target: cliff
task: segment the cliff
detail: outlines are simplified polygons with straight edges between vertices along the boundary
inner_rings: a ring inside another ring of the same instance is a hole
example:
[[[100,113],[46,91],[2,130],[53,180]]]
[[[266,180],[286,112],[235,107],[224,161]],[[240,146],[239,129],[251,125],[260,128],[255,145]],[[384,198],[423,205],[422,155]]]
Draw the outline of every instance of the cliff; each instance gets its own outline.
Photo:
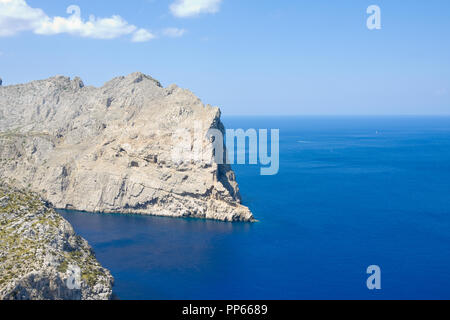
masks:
[[[193,131],[194,126],[203,128],[202,134],[190,142],[188,148],[193,148],[197,138],[213,159],[212,143],[206,136],[206,130],[213,129],[224,130],[220,117],[220,110],[204,104],[190,92],[173,85],[164,89],[159,82],[141,73],[134,73],[126,77],[115,78],[99,88],[85,86],[79,78],[55,77],[26,84],[0,87],[0,178],[9,179],[17,186],[24,186],[38,193],[56,208],[109,213],[129,213],[181,217],[205,218],[227,221],[253,221],[253,216],[247,207],[242,205],[238,186],[230,166],[202,161],[174,162],[171,153],[173,149],[173,134],[181,129]]]
[[[66,221],[52,209],[36,194],[13,188],[0,181],[0,300],[102,300],[111,299],[113,279],[109,271],[101,267],[87,242],[75,234],[70,224]]]

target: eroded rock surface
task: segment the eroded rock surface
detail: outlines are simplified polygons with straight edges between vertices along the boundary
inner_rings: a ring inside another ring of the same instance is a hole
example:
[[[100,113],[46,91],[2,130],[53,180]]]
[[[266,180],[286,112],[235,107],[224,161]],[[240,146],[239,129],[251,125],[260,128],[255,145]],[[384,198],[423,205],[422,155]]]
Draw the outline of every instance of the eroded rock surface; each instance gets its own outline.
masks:
[[[171,154],[173,146],[173,133],[180,129],[193,130],[194,126],[200,126],[203,131],[201,144],[213,158],[211,141],[206,138],[206,130],[211,129],[224,130],[220,117],[220,110],[204,104],[189,91],[173,85],[164,89],[159,82],[141,73],[134,73],[126,77],[119,77],[107,82],[102,88],[86,87],[79,78],[71,79],[60,76],[27,84],[0,87],[0,177],[16,185],[25,186],[40,194],[56,208],[109,213],[119,212],[180,217],[190,217],[214,219],[226,221],[253,221],[253,214],[242,204],[234,173],[229,166],[206,161],[175,163]]]
[[[113,279],[110,273],[99,264],[87,242],[82,238],[76,235],[71,225],[52,209],[36,194],[11,187],[0,181],[0,300],[111,300],[112,294]]]

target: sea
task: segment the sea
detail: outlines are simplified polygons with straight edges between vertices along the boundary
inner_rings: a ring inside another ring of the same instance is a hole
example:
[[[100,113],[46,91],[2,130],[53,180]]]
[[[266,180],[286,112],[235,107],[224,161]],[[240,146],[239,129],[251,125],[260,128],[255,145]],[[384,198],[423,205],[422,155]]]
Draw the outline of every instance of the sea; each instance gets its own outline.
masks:
[[[261,177],[259,165],[234,165],[244,203],[258,219],[258,223],[228,223],[213,221],[116,214],[100,214],[60,211],[80,235],[89,241],[102,265],[110,270],[115,279],[114,293],[118,299],[179,300],[253,299],[286,300],[308,299],[450,299],[450,117],[415,116],[257,117],[224,117],[223,122],[229,129],[280,129],[280,169],[277,175]],[[380,289],[368,290],[368,266],[378,266]]]

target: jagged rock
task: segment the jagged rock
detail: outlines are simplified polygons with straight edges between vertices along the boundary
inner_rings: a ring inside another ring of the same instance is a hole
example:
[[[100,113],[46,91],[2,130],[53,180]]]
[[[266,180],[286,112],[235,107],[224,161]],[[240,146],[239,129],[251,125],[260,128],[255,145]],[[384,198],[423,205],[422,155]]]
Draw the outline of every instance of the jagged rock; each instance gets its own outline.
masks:
[[[111,300],[113,279],[110,273],[99,264],[86,240],[76,235],[71,225],[52,209],[37,195],[33,193],[16,189],[0,182],[0,300]]]
[[[194,124],[200,124],[203,129],[200,144],[213,155],[211,141],[206,138],[206,131],[211,128],[225,131],[220,119],[220,110],[202,103],[195,95],[174,85],[164,89],[157,80],[141,73],[134,73],[126,77],[115,78],[99,88],[86,87],[81,80],[59,76],[26,84],[0,87],[0,177],[14,179],[16,185],[27,186],[32,190],[38,192],[56,208],[109,213],[132,213],[180,217],[192,217],[214,219],[226,221],[253,221],[253,216],[247,207],[242,205],[237,183],[231,166],[205,162],[175,163],[171,155],[173,133],[182,128],[192,129]]]

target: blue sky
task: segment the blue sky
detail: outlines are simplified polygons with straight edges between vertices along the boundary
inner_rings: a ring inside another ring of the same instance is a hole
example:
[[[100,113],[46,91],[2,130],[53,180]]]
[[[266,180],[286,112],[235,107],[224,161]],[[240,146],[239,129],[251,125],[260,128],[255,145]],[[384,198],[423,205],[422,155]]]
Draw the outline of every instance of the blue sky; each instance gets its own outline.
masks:
[[[290,0],[181,0],[130,0],[126,1],[86,0],[0,0],[0,75],[5,85],[45,78],[58,74],[81,77],[87,85],[99,86],[113,77],[139,71],[149,74],[166,85],[174,83],[191,90],[206,103],[220,106],[226,115],[241,114],[311,114],[315,115],[418,114],[450,114],[450,2],[446,0],[415,1],[347,0],[294,1]],[[74,29],[68,24],[61,27],[53,17],[58,16],[69,19],[66,10],[70,5],[80,6],[82,21],[89,21],[89,15],[97,16],[98,27],[89,29],[86,25]],[[377,4],[381,8],[382,30],[369,30],[366,26],[367,6]],[[11,19],[12,13],[4,8],[17,1],[25,3],[28,7],[43,10],[20,12],[20,19]],[[114,30],[107,30],[109,21],[98,21],[118,14],[121,20],[114,20]],[[46,18],[46,26],[36,20]]]

